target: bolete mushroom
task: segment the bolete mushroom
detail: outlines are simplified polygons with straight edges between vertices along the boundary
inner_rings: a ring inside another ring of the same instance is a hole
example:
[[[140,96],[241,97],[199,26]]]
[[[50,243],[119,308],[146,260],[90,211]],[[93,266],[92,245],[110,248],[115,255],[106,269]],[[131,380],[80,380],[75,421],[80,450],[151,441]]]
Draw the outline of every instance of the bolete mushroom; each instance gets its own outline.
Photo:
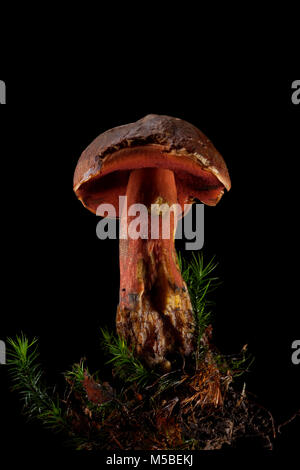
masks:
[[[168,116],[148,115],[136,122],[110,129],[97,137],[81,155],[76,168],[74,178],[74,191],[85,207],[95,214],[99,205],[105,203],[113,204],[120,219],[121,230],[125,230],[132,219],[125,214],[118,212],[119,196],[127,196],[128,208],[133,203],[145,204],[149,210],[146,217],[153,217],[150,209],[152,204],[167,208],[177,203],[183,208],[184,204],[191,203],[195,198],[210,206],[216,205],[224,193],[224,188],[229,190],[231,186],[229,174],[224,160],[207,137],[198,129],[186,121]],[[164,240],[160,233],[158,239],[151,239],[150,230],[148,239],[120,239],[120,298],[116,320],[118,333],[128,341],[150,366],[158,364],[170,369],[169,354],[177,351],[186,356],[192,352],[195,323],[191,303],[186,285],[182,278],[177,260],[174,241],[174,236],[178,219],[182,214],[176,216],[172,211],[170,237]],[[165,215],[158,210],[157,217],[161,218]]]

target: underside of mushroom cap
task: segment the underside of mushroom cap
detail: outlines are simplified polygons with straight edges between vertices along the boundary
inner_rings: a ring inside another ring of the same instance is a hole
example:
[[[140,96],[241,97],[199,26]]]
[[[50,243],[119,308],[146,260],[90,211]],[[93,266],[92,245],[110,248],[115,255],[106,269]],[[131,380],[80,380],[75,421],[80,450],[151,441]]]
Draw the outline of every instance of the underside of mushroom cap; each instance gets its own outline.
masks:
[[[148,115],[137,122],[114,128],[105,132],[97,137],[82,154],[78,162],[74,176],[74,190],[77,196],[88,209],[95,213],[100,203],[110,203],[118,208],[118,197],[126,194],[126,189],[130,171],[134,169],[152,167],[169,169],[174,171],[178,192],[178,202],[182,205],[196,198],[208,205],[216,205],[224,193],[224,188],[230,191],[231,183],[226,165],[222,157],[210,141],[199,129],[187,122],[180,119],[167,116],[153,115]]]

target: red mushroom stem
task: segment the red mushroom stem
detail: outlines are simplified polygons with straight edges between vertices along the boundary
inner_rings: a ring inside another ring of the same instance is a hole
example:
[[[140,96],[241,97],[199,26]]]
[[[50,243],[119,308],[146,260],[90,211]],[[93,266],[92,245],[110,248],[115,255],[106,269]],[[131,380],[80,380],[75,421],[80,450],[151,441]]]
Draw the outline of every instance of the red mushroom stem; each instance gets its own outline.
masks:
[[[128,182],[126,195],[128,209],[133,204],[144,204],[148,210],[147,214],[140,214],[142,224],[146,223],[148,227],[148,239],[132,239],[129,235],[124,239],[120,239],[120,301],[117,313],[117,329],[119,334],[135,347],[138,354],[142,355],[150,365],[162,364],[165,369],[170,368],[170,362],[166,359],[166,355],[177,351],[187,356],[193,348],[194,319],[190,300],[186,285],[182,278],[178,264],[174,240],[178,217],[170,208],[173,204],[177,204],[177,192],[174,174],[171,170],[157,168],[145,168],[131,171]],[[128,234],[128,228],[135,216],[128,216],[126,207],[121,214],[121,232]],[[170,236],[163,240],[162,233],[163,219],[167,217],[170,222]],[[159,230],[158,239],[151,239],[151,227],[154,223],[159,224]],[[151,204],[158,204],[156,215],[151,212]]]

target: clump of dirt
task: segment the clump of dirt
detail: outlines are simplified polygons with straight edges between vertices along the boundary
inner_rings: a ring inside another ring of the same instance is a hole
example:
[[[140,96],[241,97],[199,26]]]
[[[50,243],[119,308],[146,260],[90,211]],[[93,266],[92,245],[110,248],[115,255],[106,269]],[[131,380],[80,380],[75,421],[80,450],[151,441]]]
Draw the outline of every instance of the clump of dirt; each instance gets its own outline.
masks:
[[[232,381],[232,376],[230,372],[223,374],[217,366],[212,353],[208,352],[195,370],[180,369],[163,375],[143,389],[132,383],[127,389],[118,391],[118,383],[114,388],[106,382],[102,383],[96,381],[86,371],[81,392],[73,389],[73,384],[69,381],[70,388],[66,402],[73,435],[77,438],[77,445],[79,449],[132,450],[165,450],[169,449],[204,450],[216,450],[233,447],[237,445],[253,445],[271,450],[276,434],[273,419],[269,412],[249,398],[244,386],[238,391]]]

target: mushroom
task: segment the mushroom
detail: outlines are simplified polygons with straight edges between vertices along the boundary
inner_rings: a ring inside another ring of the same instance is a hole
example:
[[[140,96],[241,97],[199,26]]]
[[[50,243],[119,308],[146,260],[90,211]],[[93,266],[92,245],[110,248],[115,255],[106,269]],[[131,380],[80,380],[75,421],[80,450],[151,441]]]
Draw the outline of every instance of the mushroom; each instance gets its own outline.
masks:
[[[170,357],[177,351],[187,357],[193,350],[195,322],[187,287],[181,276],[175,249],[174,236],[179,217],[183,216],[184,205],[198,199],[203,203],[212,206],[216,205],[222,197],[225,188],[230,191],[231,183],[225,162],[208,138],[198,129],[186,121],[173,117],[151,114],[133,123],[111,129],[98,136],[81,155],[74,174],[74,191],[85,207],[95,214],[99,205],[105,203],[112,203],[120,220],[120,230],[125,231],[132,219],[126,212],[118,210],[119,196],[127,196],[127,206],[137,203],[146,205],[148,222],[149,237],[136,239],[127,238],[119,239],[120,265],[120,298],[116,320],[118,334],[123,337],[150,366],[159,364],[166,369],[171,368]],[[151,239],[150,227],[153,222],[152,203],[158,207],[157,216],[161,220],[170,211],[170,238],[163,238],[160,230],[158,239]],[[174,204],[178,204],[182,209],[181,213],[175,213],[169,209]]]

